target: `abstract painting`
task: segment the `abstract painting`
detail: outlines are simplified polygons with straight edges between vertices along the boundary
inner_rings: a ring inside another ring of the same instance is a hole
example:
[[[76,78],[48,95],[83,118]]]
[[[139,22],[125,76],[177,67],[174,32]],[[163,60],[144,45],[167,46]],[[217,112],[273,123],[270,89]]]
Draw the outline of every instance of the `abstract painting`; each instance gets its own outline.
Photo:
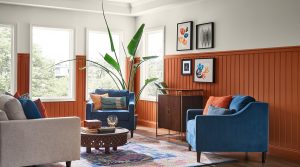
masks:
[[[179,23],[177,25],[177,51],[190,50],[192,49],[192,44],[193,38],[192,40],[193,34],[193,22],[191,21],[187,21],[189,22],[185,22]]]
[[[214,58],[203,58],[201,59],[195,59],[194,77],[194,81],[197,82],[214,82]]]
[[[202,49],[213,48],[214,46],[214,23],[212,22],[209,23],[201,24],[196,25],[196,48],[198,49]]]
[[[190,59],[183,59],[182,62],[182,75],[190,75],[192,71],[192,60]]]

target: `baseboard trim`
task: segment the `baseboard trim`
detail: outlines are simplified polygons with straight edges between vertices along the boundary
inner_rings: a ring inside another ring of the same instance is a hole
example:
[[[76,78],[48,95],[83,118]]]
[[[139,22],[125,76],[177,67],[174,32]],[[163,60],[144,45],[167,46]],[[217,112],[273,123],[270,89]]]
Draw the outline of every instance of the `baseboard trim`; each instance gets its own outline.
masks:
[[[138,117],[138,125],[147,126],[145,127],[155,128],[156,126],[156,122],[146,120],[140,119]]]
[[[269,152],[271,155],[286,159],[292,160],[295,161],[300,161],[300,151],[298,150],[286,148],[281,147],[273,145],[270,144],[269,147]]]

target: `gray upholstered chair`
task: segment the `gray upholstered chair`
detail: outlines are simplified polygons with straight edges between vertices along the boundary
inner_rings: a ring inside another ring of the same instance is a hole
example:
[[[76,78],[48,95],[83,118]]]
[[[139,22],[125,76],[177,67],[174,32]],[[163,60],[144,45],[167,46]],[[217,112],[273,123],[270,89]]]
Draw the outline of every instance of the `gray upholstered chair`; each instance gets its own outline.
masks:
[[[20,104],[18,100],[10,96],[4,95],[0,95],[0,167],[9,167],[28,166],[60,162],[66,162],[67,167],[71,166],[71,161],[80,159],[80,119],[76,117],[55,118],[35,119],[27,120]]]

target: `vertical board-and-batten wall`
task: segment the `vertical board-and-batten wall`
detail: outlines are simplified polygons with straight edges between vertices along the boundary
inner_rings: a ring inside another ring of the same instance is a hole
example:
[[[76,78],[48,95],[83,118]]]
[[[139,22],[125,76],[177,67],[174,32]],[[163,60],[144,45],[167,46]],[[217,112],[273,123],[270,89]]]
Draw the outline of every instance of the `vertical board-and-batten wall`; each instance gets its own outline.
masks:
[[[300,90],[299,86],[300,82],[300,47],[284,47],[282,48],[258,49],[234,51],[203,53],[196,53],[177,55],[169,55],[164,57],[164,79],[167,85],[171,88],[204,89],[206,99],[210,96],[219,96],[240,94],[253,96],[256,100],[269,103],[269,107],[270,111],[269,120],[270,129],[269,138],[271,153],[277,153],[286,157],[293,157],[298,160],[300,156],[300,112],[299,108],[300,100]],[[193,82],[193,75],[186,76],[181,74],[181,63],[182,59],[195,59],[198,58],[215,58],[215,83],[199,83]],[[139,123],[149,126],[155,126],[156,114],[155,102],[140,101],[137,109],[139,116]]]
[[[80,117],[82,121],[83,120],[85,119],[85,110],[86,100],[85,96],[86,82],[85,83],[86,78],[86,74],[85,70],[79,70],[82,68],[86,66],[86,58],[87,57],[78,55],[77,57],[76,55],[76,73],[75,75],[76,79],[75,92],[74,92],[76,96],[75,97],[76,101],[62,102],[56,101],[58,102],[44,102],[47,112],[48,116],[53,117],[76,116]],[[17,77],[17,91],[21,94],[28,93],[30,84],[29,86],[30,80],[29,82],[30,68],[30,56],[31,55],[22,53],[23,54],[18,54]]]

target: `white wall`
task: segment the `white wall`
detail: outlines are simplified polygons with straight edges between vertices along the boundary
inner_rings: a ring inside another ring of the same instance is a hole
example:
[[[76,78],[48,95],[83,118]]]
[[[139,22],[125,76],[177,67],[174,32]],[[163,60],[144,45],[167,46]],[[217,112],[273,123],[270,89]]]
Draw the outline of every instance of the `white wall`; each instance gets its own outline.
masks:
[[[76,49],[76,55],[85,55],[85,40],[86,28],[95,29],[101,29],[106,30],[105,25],[102,14],[82,12],[69,11],[65,10],[52,9],[31,7],[8,5],[0,4],[0,23],[8,23],[17,25],[17,53],[30,53],[30,25],[48,26],[53,27],[71,28],[75,29]],[[124,36],[124,43],[127,44],[133,35],[135,28],[135,18],[126,16],[106,15],[111,29],[111,31],[119,31],[123,32]]]
[[[300,45],[300,0],[200,0],[195,3],[184,5],[170,9],[160,10],[144,15],[137,17],[137,28],[141,23],[145,23],[148,28],[152,27],[165,26],[166,34],[165,32],[166,39],[165,43],[166,49],[166,55],[193,52],[197,52],[220,51],[245,49],[274,47]],[[207,23],[205,22],[215,22],[215,48],[211,49],[195,50],[195,24]],[[185,21],[194,21],[194,34],[193,51],[176,51],[176,39],[177,23],[183,22]]]

